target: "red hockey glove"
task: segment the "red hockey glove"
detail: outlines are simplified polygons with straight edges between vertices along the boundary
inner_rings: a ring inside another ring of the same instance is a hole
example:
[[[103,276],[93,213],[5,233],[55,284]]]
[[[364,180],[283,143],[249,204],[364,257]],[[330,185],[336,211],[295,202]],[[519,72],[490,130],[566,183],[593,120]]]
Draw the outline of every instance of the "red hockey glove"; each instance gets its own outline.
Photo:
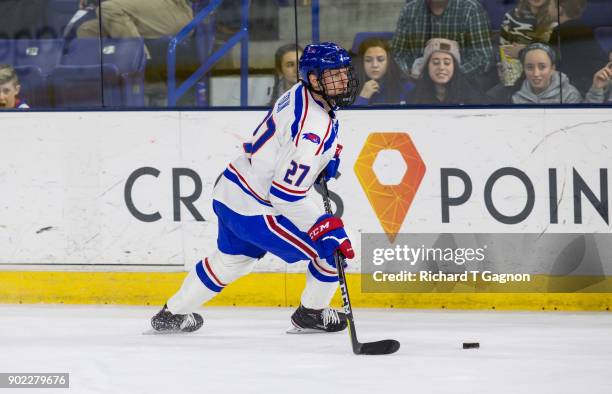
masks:
[[[327,261],[328,264],[335,268],[334,252],[338,250],[342,255],[348,259],[353,259],[355,255],[350,241],[344,229],[342,220],[329,214],[323,214],[317,221],[308,232],[308,234],[312,240],[319,256]]]

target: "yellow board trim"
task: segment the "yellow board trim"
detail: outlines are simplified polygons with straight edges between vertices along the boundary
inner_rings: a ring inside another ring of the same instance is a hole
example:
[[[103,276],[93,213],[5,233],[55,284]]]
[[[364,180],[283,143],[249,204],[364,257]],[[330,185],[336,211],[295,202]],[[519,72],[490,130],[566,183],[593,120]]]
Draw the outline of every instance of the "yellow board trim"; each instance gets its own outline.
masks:
[[[0,275],[0,303],[122,304],[133,305],[162,305],[179,288],[186,273],[132,272],[46,272],[32,271],[24,272],[2,271]],[[552,310],[569,311],[609,311],[612,304],[612,293],[577,292],[573,293],[361,293],[361,274],[348,274],[347,278],[352,303],[356,307],[438,309]],[[218,296],[207,304],[213,306],[298,306],[305,279],[305,274],[265,273],[252,273],[231,284]],[[333,305],[341,306],[340,296],[336,294]]]

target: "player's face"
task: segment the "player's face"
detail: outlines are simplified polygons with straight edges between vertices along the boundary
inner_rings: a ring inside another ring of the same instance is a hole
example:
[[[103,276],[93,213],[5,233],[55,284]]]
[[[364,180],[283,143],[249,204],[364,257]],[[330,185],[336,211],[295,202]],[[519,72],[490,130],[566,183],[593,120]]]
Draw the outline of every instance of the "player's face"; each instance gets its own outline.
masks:
[[[388,64],[388,59],[386,51],[380,47],[372,47],[368,48],[364,54],[364,69],[366,74],[369,79],[380,80],[385,74],[387,70]]]
[[[348,75],[348,69],[344,67],[339,69],[325,70],[322,75],[322,82],[324,86],[326,93],[330,96],[340,95],[347,92],[349,80]]]
[[[525,74],[525,76],[534,92],[538,93],[543,91],[548,88],[551,82],[555,67],[552,63],[550,58],[544,50],[536,49],[528,52],[525,57],[523,66]]]
[[[428,65],[428,69],[429,75],[431,79],[435,84],[444,85],[448,83],[452,78],[454,74],[454,64],[453,60],[452,55],[444,52],[434,52],[431,56]]]
[[[281,73],[284,78],[288,82],[292,84],[297,83],[297,69],[298,59],[302,54],[300,51],[296,57],[296,51],[292,51],[284,54],[282,58],[281,65]]]
[[[15,108],[16,97],[19,93],[20,89],[20,85],[17,85],[13,80],[8,82],[0,85],[0,109],[10,109]]]

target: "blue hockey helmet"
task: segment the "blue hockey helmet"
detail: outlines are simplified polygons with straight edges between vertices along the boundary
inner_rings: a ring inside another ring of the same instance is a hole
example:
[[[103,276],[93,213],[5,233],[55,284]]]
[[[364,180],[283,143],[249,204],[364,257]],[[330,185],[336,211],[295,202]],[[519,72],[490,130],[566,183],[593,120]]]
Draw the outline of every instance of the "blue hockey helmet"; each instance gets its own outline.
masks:
[[[351,63],[351,58],[347,51],[343,48],[334,43],[328,42],[317,44],[311,44],[306,46],[299,61],[299,75],[301,80],[314,92],[320,94],[328,103],[331,107],[351,105],[354,101],[358,90],[358,81]],[[330,76],[325,80],[324,75],[326,70],[342,70],[338,75]],[[314,74],[317,79],[318,85],[318,89],[310,83],[309,75]]]

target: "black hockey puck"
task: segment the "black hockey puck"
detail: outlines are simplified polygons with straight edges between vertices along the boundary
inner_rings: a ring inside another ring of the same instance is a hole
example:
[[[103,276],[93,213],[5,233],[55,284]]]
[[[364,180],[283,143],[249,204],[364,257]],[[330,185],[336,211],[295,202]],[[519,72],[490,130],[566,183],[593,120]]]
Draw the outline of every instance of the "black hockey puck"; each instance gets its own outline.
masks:
[[[480,346],[481,345],[477,342],[464,342],[463,345],[463,349],[478,349]]]

